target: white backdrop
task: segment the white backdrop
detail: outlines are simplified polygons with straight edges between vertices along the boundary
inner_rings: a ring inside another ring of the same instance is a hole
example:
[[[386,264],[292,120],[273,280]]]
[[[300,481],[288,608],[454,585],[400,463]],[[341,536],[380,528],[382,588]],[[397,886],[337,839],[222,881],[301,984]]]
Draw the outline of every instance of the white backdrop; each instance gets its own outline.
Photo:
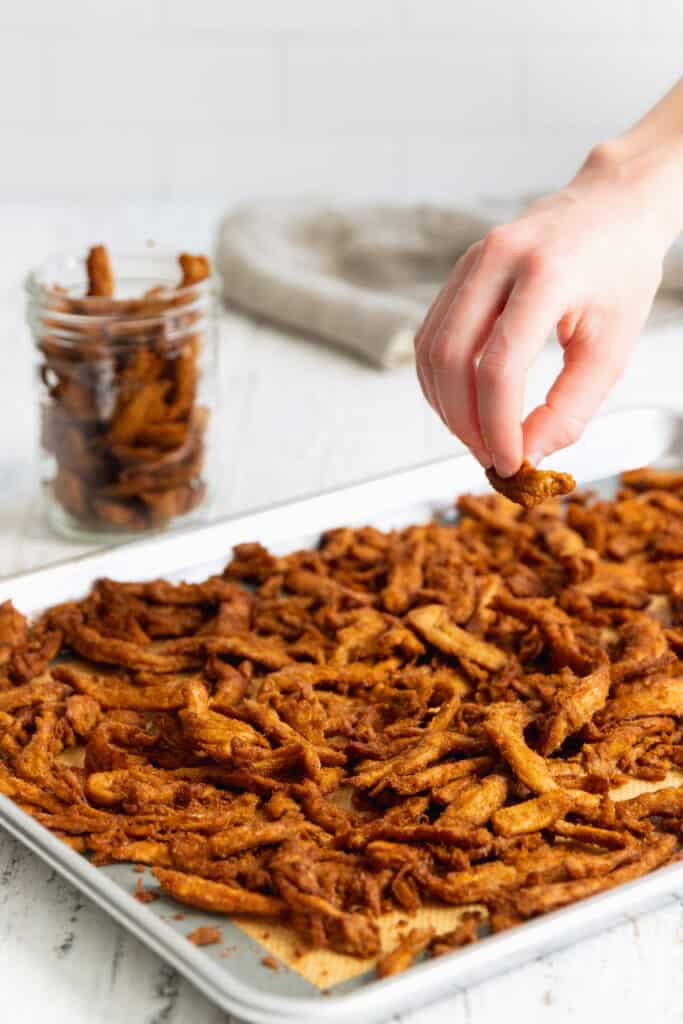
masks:
[[[81,200],[134,192],[170,197],[190,191],[219,194],[228,202],[248,194],[317,192],[330,195],[444,198],[542,188],[568,176],[593,142],[622,130],[683,71],[683,4],[678,0],[112,0],[9,0],[0,4],[0,199],[27,192]]]
[[[567,178],[594,142],[622,130],[683,71],[683,0],[0,0],[0,349],[0,575],[77,553],[45,533],[32,454],[36,445],[37,418],[21,283],[27,268],[55,249],[81,250],[99,239],[120,247],[153,238],[174,248],[205,249],[220,210],[246,195],[315,193],[340,197],[435,198],[447,200],[544,188]],[[226,316],[222,322],[222,471],[217,476],[217,512],[225,515],[452,453],[456,444],[420,397],[412,366],[381,374],[305,340]],[[29,855],[0,834],[0,1019],[50,1020],[52,1024],[228,1024],[190,986]],[[440,1007],[410,1015],[410,1024],[462,1021],[479,1024],[527,1019],[556,1024],[603,1020],[681,1024],[681,1003],[670,983],[683,969],[681,906],[676,905],[453,997]],[[677,326],[645,336],[609,406],[658,402],[681,408],[683,353]],[[559,351],[548,346],[531,375],[528,397],[538,402],[557,369]]]

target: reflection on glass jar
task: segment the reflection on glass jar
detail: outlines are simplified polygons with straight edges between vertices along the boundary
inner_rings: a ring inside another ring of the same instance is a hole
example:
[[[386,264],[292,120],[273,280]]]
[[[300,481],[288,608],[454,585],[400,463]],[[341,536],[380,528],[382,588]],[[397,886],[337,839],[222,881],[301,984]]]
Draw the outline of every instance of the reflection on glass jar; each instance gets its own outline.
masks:
[[[113,257],[114,284],[106,250],[98,246],[90,252],[87,265],[76,259],[51,260],[27,277],[27,316],[39,353],[42,476],[49,524],[60,534],[80,539],[118,539],[134,532],[157,529],[186,519],[207,501],[207,449],[211,416],[215,406],[216,370],[215,306],[207,259],[184,254],[178,259],[152,251]]]

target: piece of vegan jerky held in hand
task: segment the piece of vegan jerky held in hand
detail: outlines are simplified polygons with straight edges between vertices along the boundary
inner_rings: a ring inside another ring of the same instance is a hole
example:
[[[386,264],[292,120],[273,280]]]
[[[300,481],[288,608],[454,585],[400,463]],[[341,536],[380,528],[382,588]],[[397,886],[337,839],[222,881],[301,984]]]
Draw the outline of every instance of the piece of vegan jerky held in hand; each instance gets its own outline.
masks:
[[[500,477],[493,467],[486,470],[486,475],[492,487],[506,497],[527,509],[533,508],[547,499],[553,497],[565,495],[575,489],[576,482],[570,474],[552,471],[538,470],[525,460],[518,471],[513,476],[506,478]]]

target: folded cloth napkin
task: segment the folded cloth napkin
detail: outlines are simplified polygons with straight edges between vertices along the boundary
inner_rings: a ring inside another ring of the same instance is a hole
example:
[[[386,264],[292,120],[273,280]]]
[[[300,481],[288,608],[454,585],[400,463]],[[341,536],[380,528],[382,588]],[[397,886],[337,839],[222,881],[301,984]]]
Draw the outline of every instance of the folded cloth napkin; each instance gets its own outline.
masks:
[[[217,242],[217,264],[223,280],[225,302],[290,328],[297,329],[342,346],[375,365],[388,368],[412,357],[414,335],[429,305],[458,257],[498,221],[514,216],[526,203],[520,200],[507,202],[492,212],[424,205],[391,205],[337,206],[306,202],[260,201],[241,205],[221,222]],[[669,294],[668,313],[674,304],[680,315],[683,298],[683,248],[673,249],[666,262],[661,292]]]

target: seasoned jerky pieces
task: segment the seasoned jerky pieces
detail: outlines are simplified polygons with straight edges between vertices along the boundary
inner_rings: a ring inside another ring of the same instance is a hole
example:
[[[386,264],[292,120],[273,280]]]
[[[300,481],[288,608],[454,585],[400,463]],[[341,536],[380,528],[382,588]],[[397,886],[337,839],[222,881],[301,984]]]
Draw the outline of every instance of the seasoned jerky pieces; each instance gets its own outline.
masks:
[[[79,524],[129,530],[157,527],[197,506],[204,498],[205,484],[202,476],[208,409],[198,402],[199,357],[202,344],[198,286],[211,275],[207,257],[182,253],[178,260],[183,275],[177,289],[155,288],[138,299],[115,299],[115,280],[107,249],[100,245],[91,248],[86,261],[88,281],[86,298],[76,297],[56,288],[46,294],[47,311],[38,344],[44,360],[40,370],[46,393],[42,409],[41,443],[57,464],[52,487],[55,499]]]
[[[99,297],[112,297],[114,293],[115,282],[112,267],[107,249],[102,245],[96,245],[90,249],[86,261],[88,280],[88,295]]]
[[[683,475],[644,470],[630,474],[612,503],[584,496],[523,511],[496,495],[460,498],[457,524],[435,522],[384,533],[371,528],[328,530],[316,548],[275,557],[257,543],[239,545],[224,572],[195,583],[97,581],[85,598],[53,607],[31,624],[9,601],[0,607],[0,791],[95,864],[126,861],[151,867],[156,888],[137,887],[140,901],[166,896],[209,913],[277,918],[296,932],[298,945],[376,960],[379,977],[394,975],[422,956],[442,955],[523,921],[625,882],[678,858],[683,819],[683,671]],[[411,918],[427,904],[459,909],[457,925],[440,936]],[[378,919],[391,910],[405,919],[393,948],[383,948]],[[649,791],[621,800],[622,783],[635,779],[648,783]],[[189,257],[182,264],[188,287],[207,269]],[[214,926],[193,931],[191,942],[218,941]]]
[[[536,469],[525,460],[519,469],[513,476],[506,478],[500,477],[493,467],[486,470],[486,475],[492,487],[510,500],[530,510],[550,498],[565,495],[574,490],[576,486],[575,480],[570,474]]]
[[[208,258],[202,255],[195,255],[184,252],[178,258],[182,273],[181,287],[188,287],[210,277],[210,266]]]
[[[413,929],[402,939],[394,949],[379,960],[376,968],[378,977],[383,978],[391,976],[404,970],[411,965],[416,958],[426,949],[434,937],[434,929]]]

